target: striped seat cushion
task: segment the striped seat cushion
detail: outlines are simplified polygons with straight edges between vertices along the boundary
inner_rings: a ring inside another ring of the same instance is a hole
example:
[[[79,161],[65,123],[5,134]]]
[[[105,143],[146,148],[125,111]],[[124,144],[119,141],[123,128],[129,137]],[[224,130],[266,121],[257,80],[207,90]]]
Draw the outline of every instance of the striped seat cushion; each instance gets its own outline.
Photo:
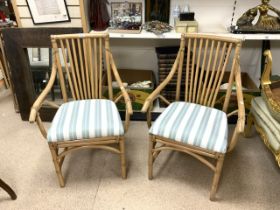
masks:
[[[255,97],[251,102],[251,111],[254,116],[257,123],[264,131],[267,137],[267,140],[269,144],[273,149],[276,152],[280,152],[280,142],[279,138],[280,134],[280,123],[276,120],[274,118],[271,114],[263,97]]]
[[[219,110],[196,104],[192,103],[182,102],[172,102],[156,120],[148,132],[151,134],[187,144],[194,146],[203,148],[212,151],[221,153],[225,153],[227,148],[227,142],[228,128],[227,117],[225,113]]]
[[[48,131],[47,139],[51,142],[72,140],[85,139],[90,139],[100,137],[113,136],[117,136],[124,135],[124,129],[117,109],[115,103],[109,100],[101,99],[94,99],[90,100],[86,100],[74,101],[63,104],[58,110]]]

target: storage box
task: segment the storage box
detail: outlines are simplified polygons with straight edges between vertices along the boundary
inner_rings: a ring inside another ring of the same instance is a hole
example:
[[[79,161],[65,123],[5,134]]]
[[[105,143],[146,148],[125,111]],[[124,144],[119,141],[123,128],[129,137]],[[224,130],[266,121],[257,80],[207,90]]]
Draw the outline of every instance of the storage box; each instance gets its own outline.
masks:
[[[183,12],[185,13],[180,13],[180,20],[183,21],[194,21],[194,19],[195,13],[193,12]]]
[[[140,111],[146,99],[149,95],[154,89],[155,79],[154,74],[152,70],[139,70],[123,69],[119,69],[118,71],[120,76],[123,83],[127,83],[128,85],[126,89],[129,95],[130,99],[132,103],[132,107],[134,111]],[[152,82],[151,87],[147,88],[143,88],[131,87],[130,85],[137,82],[142,81],[146,81],[148,80]],[[123,99],[117,103],[117,106],[119,110],[125,110],[125,104]],[[114,99],[118,97],[121,93],[120,89],[118,88],[113,88],[113,93]],[[107,94],[108,97],[108,92],[105,94],[105,98]],[[114,77],[113,80],[114,82]]]
[[[255,97],[260,95],[260,90],[255,84],[252,80],[247,73],[241,73],[241,75],[243,90],[244,103],[246,111],[247,115],[248,114],[251,106],[251,100]],[[169,85],[162,91],[162,95],[166,97],[169,101],[173,102],[175,98],[176,93],[176,89],[175,85],[171,86]],[[221,110],[223,108],[224,98],[225,100],[226,89],[222,90],[219,90],[219,91],[216,102],[215,107]],[[237,99],[235,94],[235,90],[233,90],[228,109],[228,113],[237,109]],[[225,72],[225,74],[222,83],[223,84],[228,82],[230,72]],[[184,100],[184,86],[182,86],[180,98],[182,99],[180,100]],[[161,108],[162,107],[166,107],[165,103],[160,103]]]
[[[179,33],[194,33],[198,32],[198,22],[196,21],[181,21],[178,19],[177,18],[175,24],[176,32]]]

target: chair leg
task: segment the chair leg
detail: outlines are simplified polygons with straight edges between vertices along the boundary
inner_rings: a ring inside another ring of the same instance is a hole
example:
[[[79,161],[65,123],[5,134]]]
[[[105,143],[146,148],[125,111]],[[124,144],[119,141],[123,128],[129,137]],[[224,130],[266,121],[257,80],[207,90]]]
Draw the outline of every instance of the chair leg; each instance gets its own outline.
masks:
[[[153,106],[150,106],[147,112],[146,116],[147,120],[147,125],[149,129],[151,126],[151,107]]]
[[[153,136],[150,135],[149,140],[149,144],[148,159],[148,177],[150,180],[153,179],[153,161],[154,163],[153,155],[153,151],[155,144],[153,140]]]
[[[250,137],[251,135],[251,131],[253,123],[254,123],[253,120],[252,112],[251,111],[248,115],[247,120],[247,125],[245,129],[244,136],[245,137]]]
[[[17,196],[10,186],[5,183],[1,178],[0,181],[0,187],[4,189],[10,196],[12,200],[14,200],[18,197]]]
[[[212,186],[211,185],[210,199],[212,202],[215,198],[215,196],[217,189],[221,173],[224,160],[224,155],[220,155],[222,156],[219,156],[217,161],[216,168],[213,179]]]
[[[125,150],[125,143],[124,138],[120,138],[120,150],[121,166],[121,170],[122,178],[125,179],[126,179],[127,175],[126,170],[126,165]]]
[[[55,167],[56,173],[57,174],[60,186],[60,187],[64,187],[65,185],[64,178],[63,178],[61,170],[62,164],[61,165],[58,159],[58,150],[56,146],[52,144],[49,144],[49,146],[52,156],[53,162]]]
[[[65,158],[65,156],[63,156],[60,160],[59,164],[60,168],[61,168]],[[63,151],[63,152],[68,150],[68,147],[65,147]],[[58,150],[57,151],[58,153]]]

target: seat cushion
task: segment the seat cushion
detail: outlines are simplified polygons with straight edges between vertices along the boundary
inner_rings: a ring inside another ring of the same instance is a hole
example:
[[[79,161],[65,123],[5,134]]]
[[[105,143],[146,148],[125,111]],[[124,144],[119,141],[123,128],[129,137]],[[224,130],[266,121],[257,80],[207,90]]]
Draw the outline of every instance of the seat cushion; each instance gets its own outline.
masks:
[[[264,97],[256,97],[252,100],[251,105],[251,112],[254,116],[257,123],[263,130],[267,136],[267,140],[269,144],[275,152],[280,152],[280,142],[279,138],[280,134],[280,123],[274,119],[271,115],[266,103],[263,98]]]
[[[182,102],[172,102],[156,120],[150,129],[149,133],[155,135],[190,145],[203,148],[212,151],[221,153],[225,153],[227,148],[228,126],[226,113],[216,109],[192,103]]]
[[[90,100],[86,100],[74,101],[63,104],[58,110],[48,131],[47,139],[51,142],[72,140],[85,139],[90,139],[99,137],[114,136],[119,136],[124,135],[124,129],[117,109],[115,103],[109,100],[101,99],[94,99]]]

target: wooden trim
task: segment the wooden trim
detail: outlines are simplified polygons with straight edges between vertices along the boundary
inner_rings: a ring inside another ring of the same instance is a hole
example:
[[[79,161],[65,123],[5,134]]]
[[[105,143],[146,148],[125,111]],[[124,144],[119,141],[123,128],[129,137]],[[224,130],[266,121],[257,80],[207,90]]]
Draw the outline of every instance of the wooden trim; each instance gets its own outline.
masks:
[[[241,40],[243,39],[230,37],[224,36],[211,34],[199,33],[187,33],[185,34],[186,38],[196,38],[200,37],[199,38],[215,40],[215,41],[230,42],[237,44],[243,41]]]
[[[118,154],[120,154],[120,151],[113,147],[102,145],[89,145],[85,146],[79,146],[73,147],[62,152],[58,155],[58,158],[62,158],[74,151],[84,149],[101,149],[112,152]]]
[[[27,59],[27,52],[26,48],[31,47],[44,47],[51,48],[50,34],[55,34],[81,33],[81,28],[8,28],[2,31],[5,45],[6,56],[10,66],[11,74],[11,79],[14,85],[15,93],[17,97],[19,108],[22,120],[29,120],[29,115],[30,109],[36,98],[34,86],[29,63]],[[50,119],[50,113],[48,112],[49,108],[42,107],[41,120]]]
[[[19,13],[18,8],[16,4],[16,0],[11,0],[12,5],[13,9],[16,19],[17,24],[20,29],[22,26],[22,25]]]
[[[84,1],[86,0],[79,0],[80,6],[80,11],[82,23],[83,32],[86,33],[90,32],[89,31],[89,30],[86,18],[85,11],[86,11],[85,8],[85,3]]]
[[[215,172],[215,168],[211,163],[201,156],[195,153],[190,151],[187,149],[179,148],[171,146],[163,146],[153,149],[154,152],[157,152],[165,150],[172,150],[185,153],[190,155],[192,156],[207,166],[213,171]],[[156,157],[155,155],[154,158]]]
[[[217,157],[220,153],[210,151],[206,149],[200,148],[195,146],[187,145],[181,142],[179,142],[165,138],[157,136],[154,136],[155,141],[159,142],[160,143],[175,147],[179,148],[180,149],[186,149],[192,152],[209,157],[213,158]]]

